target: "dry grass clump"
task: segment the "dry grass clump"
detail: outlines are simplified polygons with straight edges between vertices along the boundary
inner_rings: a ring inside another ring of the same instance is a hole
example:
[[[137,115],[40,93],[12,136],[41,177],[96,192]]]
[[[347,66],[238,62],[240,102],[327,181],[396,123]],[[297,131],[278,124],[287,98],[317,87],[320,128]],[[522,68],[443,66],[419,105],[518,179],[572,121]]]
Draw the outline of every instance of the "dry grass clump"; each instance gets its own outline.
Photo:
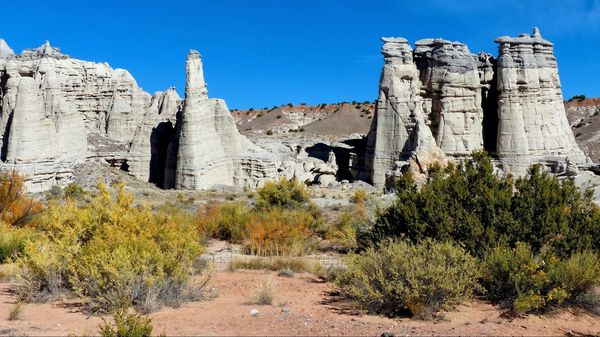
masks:
[[[9,314],[8,320],[11,321],[19,320],[21,317],[23,309],[23,303],[19,301],[20,302],[15,303],[15,304],[10,311]]]
[[[267,270],[276,271],[287,270],[293,272],[314,272],[320,268],[318,261],[313,261],[300,257],[292,257],[277,256],[273,257],[257,257],[238,259],[231,259],[229,269],[232,270],[242,269],[255,270]]]
[[[260,282],[258,287],[258,291],[256,301],[255,303],[259,305],[272,305],[274,301],[275,297],[276,282],[271,279]]]

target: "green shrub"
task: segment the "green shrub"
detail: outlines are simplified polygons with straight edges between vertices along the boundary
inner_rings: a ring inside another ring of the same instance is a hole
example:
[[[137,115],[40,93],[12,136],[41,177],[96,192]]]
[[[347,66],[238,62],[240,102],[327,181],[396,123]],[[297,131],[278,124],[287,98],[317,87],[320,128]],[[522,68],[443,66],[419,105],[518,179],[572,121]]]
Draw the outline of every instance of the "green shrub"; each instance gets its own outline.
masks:
[[[86,299],[89,307],[102,312],[129,305],[142,306],[151,296],[159,304],[174,306],[187,299],[190,289],[188,282],[195,261],[203,251],[197,239],[197,232],[192,224],[176,222],[169,215],[155,213],[145,206],[132,207],[133,196],[125,191],[123,185],[117,185],[117,195],[113,198],[107,188],[100,184],[100,193],[87,204],[79,207],[72,199],[63,203],[51,202],[47,211],[38,219],[38,227],[46,237],[26,242],[23,255],[17,261],[21,269],[18,275],[22,283],[21,294],[25,299],[36,299],[48,293],[52,294],[64,290],[72,290]]]
[[[448,308],[472,296],[473,292],[479,289],[478,280],[480,270],[478,261],[462,249],[449,243],[439,243],[429,240],[414,244],[404,241],[382,241],[377,247],[370,247],[360,254],[350,255],[347,261],[347,267],[337,278],[337,282],[341,289],[361,307],[371,312],[394,317],[408,313],[415,316],[425,318],[439,310]]]
[[[351,211],[344,211],[327,229],[325,237],[333,243],[333,245],[343,248],[345,250],[356,248],[357,244],[356,235],[357,237],[357,221],[359,221]]]
[[[130,313],[124,309],[116,310],[112,317],[115,325],[109,323],[103,317],[103,323],[98,327],[100,336],[105,337],[148,337],[152,336],[153,327],[152,324],[152,320],[148,317],[144,317],[137,313]]]
[[[375,242],[390,237],[404,237],[417,242],[429,237],[442,241],[453,240],[466,248],[470,253],[482,257],[488,249],[501,245],[513,246],[518,242],[527,242],[536,254],[545,245],[566,256],[577,250],[600,249],[600,209],[593,203],[591,191],[580,192],[571,179],[559,180],[543,170],[539,165],[532,166],[525,177],[514,180],[510,175],[502,176],[497,175],[489,157],[482,153],[474,153],[473,158],[456,165],[430,168],[426,182],[419,189],[410,174],[404,175],[395,182],[397,201],[378,218],[366,242]]]
[[[86,196],[87,192],[79,185],[73,182],[71,182],[63,189],[63,193],[65,198],[80,199]]]
[[[14,227],[4,224],[0,224],[0,264],[8,261],[11,257],[15,257],[21,254],[25,247],[25,242],[29,239],[33,237],[34,233],[32,229],[28,228],[18,228]]]
[[[491,299],[507,306],[515,313],[520,314],[545,310],[567,304],[575,304],[581,296],[592,290],[600,282],[600,259],[597,254],[590,252],[575,253],[569,257],[562,259],[548,252],[534,254],[532,250],[527,244],[518,243],[515,248],[498,247],[490,251],[485,258],[483,283]]]
[[[259,188],[256,192],[256,207],[259,209],[281,208],[292,209],[305,207],[309,204],[310,198],[310,194],[304,185],[295,179],[289,180],[282,178],[280,180],[267,182],[263,187]]]

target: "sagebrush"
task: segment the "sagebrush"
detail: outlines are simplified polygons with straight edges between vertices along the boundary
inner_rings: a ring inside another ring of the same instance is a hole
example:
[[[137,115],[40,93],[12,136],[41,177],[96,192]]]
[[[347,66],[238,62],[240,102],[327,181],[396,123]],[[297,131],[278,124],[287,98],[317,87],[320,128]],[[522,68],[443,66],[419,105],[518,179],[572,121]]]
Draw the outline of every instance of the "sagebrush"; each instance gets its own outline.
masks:
[[[479,288],[478,279],[481,275],[479,261],[461,248],[448,242],[442,243],[427,240],[414,244],[404,240],[385,240],[376,246],[368,248],[360,254],[350,254],[346,262],[346,268],[340,271],[335,280],[343,291],[362,308],[370,312],[394,317],[408,314],[416,317],[427,318],[439,310],[448,308],[470,298]]]

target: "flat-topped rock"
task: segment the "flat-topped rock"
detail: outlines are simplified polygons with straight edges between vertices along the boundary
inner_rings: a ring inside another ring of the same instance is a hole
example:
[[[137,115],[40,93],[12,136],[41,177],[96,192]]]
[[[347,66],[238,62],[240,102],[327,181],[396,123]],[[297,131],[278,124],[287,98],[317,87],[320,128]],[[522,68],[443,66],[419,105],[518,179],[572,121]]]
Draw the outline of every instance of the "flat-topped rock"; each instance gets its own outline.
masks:
[[[495,41],[499,43],[499,56],[497,62],[498,117],[498,133],[496,147],[496,152],[505,170],[518,174],[524,174],[530,163],[544,161],[544,157],[553,156],[569,156],[573,161],[581,163],[587,160],[577,144],[566,117],[556,59],[553,52],[552,44],[543,39],[537,27],[531,35],[523,34],[515,38],[500,38]]]

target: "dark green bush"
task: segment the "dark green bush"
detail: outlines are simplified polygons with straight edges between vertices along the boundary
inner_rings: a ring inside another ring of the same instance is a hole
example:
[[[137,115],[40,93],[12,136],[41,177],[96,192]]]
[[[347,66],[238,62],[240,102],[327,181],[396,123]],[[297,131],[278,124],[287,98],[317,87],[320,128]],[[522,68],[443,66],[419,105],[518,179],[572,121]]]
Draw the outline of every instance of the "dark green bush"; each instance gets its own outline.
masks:
[[[574,254],[567,258],[562,259],[547,251],[535,255],[527,244],[517,243],[515,248],[498,247],[489,252],[484,259],[484,271],[483,284],[487,290],[489,298],[504,305],[509,308],[515,313],[520,314],[545,310],[567,304],[575,304],[581,296],[591,291],[600,282],[600,259],[597,254],[588,251]]]
[[[526,176],[515,180],[510,175],[500,176],[495,173],[490,159],[486,154],[477,153],[459,165],[450,165],[444,168],[434,167],[430,169],[426,182],[418,189],[411,175],[407,173],[395,182],[398,200],[378,218],[369,238],[375,242],[390,237],[405,237],[416,242],[430,237],[442,241],[453,240],[476,256],[482,257],[488,249],[501,245],[513,246],[518,242],[527,242],[536,254],[543,246],[547,246],[563,256],[568,256],[575,251],[600,248],[600,211],[593,202],[591,191],[581,192],[571,179],[559,180],[543,170],[540,165],[533,165]]]
[[[80,199],[87,195],[87,192],[79,185],[73,182],[71,182],[64,188],[63,193],[65,198]]]
[[[439,310],[448,308],[468,298],[479,289],[478,280],[480,273],[479,262],[464,250],[450,243],[437,243],[430,239],[414,244],[404,240],[400,241],[386,240],[375,247],[371,247],[359,254],[351,254],[347,261],[347,268],[337,276],[336,281],[343,291],[361,307],[371,312],[392,317],[409,314],[419,317],[426,318]]]

